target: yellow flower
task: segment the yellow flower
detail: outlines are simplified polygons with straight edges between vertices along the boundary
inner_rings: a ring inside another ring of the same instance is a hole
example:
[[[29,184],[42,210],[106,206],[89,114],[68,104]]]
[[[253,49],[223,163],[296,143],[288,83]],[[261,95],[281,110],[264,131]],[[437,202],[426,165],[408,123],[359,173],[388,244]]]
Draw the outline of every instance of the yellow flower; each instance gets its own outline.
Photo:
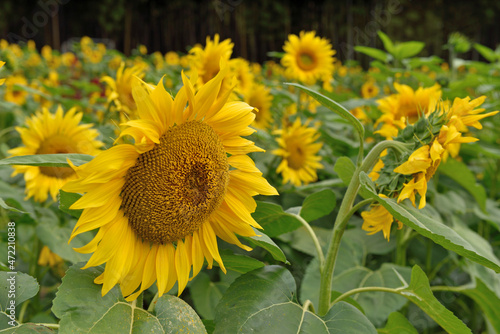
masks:
[[[179,65],[180,61],[179,55],[175,52],[174,51],[170,51],[166,53],[164,57],[167,64],[172,66]]]
[[[219,35],[215,34],[213,42],[209,36],[206,39],[206,44],[205,48],[198,46],[193,47],[189,52],[189,60],[191,64],[191,68],[198,72],[198,83],[200,86],[205,84],[216,76],[220,69],[220,61],[228,62],[232,53],[234,45],[229,38],[219,43]]]
[[[357,107],[349,111],[352,114],[359,120],[363,122],[364,123],[366,123],[369,119],[362,107]]]
[[[288,35],[288,39],[283,47],[285,54],[280,61],[284,67],[287,77],[299,80],[307,84],[313,84],[319,79],[329,75],[333,72],[334,66],[333,64],[335,51],[328,40],[316,36],[314,31],[307,32],[301,31],[299,36],[292,34]]]
[[[398,197],[397,202],[399,203],[405,199],[409,198],[415,207],[415,194],[418,193],[421,199],[420,198],[419,210],[426,206],[426,200],[427,182],[426,178],[425,173],[418,173],[415,177],[411,179],[409,183],[405,184],[403,189]]]
[[[425,173],[427,169],[431,166],[432,161],[429,154],[430,150],[429,144],[421,147],[412,153],[406,162],[394,169],[394,172],[406,175],[417,174],[415,173],[423,172]]]
[[[218,97],[222,81],[228,71],[226,64],[215,77],[196,92],[191,81],[182,73],[183,86],[173,100],[161,82],[156,86],[147,85],[138,79],[133,79],[132,90],[140,118],[126,123],[128,127],[120,136],[132,136],[136,144],[119,144],[103,152],[90,162],[73,169],[80,178],[65,185],[64,191],[84,193],[70,208],[84,210],[70,238],[93,229],[99,229],[92,242],[76,251],[93,254],[84,268],[106,264],[104,272],[94,281],[102,285],[102,295],[106,294],[114,285],[119,284],[123,295],[132,300],[156,281],[160,296],[169,291],[177,281],[180,296],[188,281],[199,273],[206,258],[210,269],[214,260],[225,270],[217,245],[217,237],[250,251],[236,236],[256,236],[252,227],[260,228],[251,215],[257,206],[252,196],[259,194],[277,195],[276,191],[263,177],[247,153],[261,151],[252,141],[242,138],[256,131],[248,127],[254,119],[253,108],[244,102],[227,102],[228,94]]]
[[[46,246],[44,246],[40,252],[39,258],[38,261],[38,265],[43,266],[51,266],[49,267],[54,268],[57,266],[62,263],[64,263],[64,261],[61,257],[54,253]]]
[[[26,98],[28,94],[25,90],[17,85],[25,86],[29,85],[25,77],[21,75],[11,75],[6,82],[6,89],[4,97],[5,101],[11,102],[21,106],[26,102]]]
[[[413,124],[422,116],[427,114],[435,109],[441,97],[442,92],[438,84],[428,88],[419,87],[415,92],[410,86],[394,83],[394,87],[398,93],[378,100],[379,108],[383,113],[380,119],[376,122],[375,127],[382,123],[382,129],[375,132],[384,136],[388,139],[392,139],[394,133],[403,128],[408,124]]]
[[[369,236],[382,230],[384,238],[390,241],[390,233],[392,225],[394,219],[392,215],[382,205],[378,204],[371,207],[369,211],[365,211],[361,213],[363,220],[362,229],[368,232]],[[399,230],[403,226],[401,222],[397,221]],[[378,196],[387,198],[387,196],[381,194]]]
[[[139,52],[143,55],[146,55],[148,52],[147,47],[144,45],[139,45],[139,49],[138,47]]]
[[[125,64],[122,62],[118,70],[117,69],[116,80],[109,76],[102,77],[101,81],[107,83],[111,90],[111,92],[108,97],[108,102],[114,102],[118,111],[124,112],[129,118],[135,118],[136,104],[133,98],[131,83],[133,77],[136,76],[142,79],[144,77],[146,65],[142,63],[129,68],[125,68]]]
[[[12,156],[18,156],[42,154],[77,153],[95,155],[100,152],[99,148],[103,145],[100,141],[96,140],[99,134],[95,129],[91,129],[91,124],[78,125],[83,115],[76,112],[76,108],[71,109],[63,116],[63,109],[59,106],[56,113],[52,114],[45,108],[26,120],[27,127],[15,127],[20,134],[24,146],[18,147],[7,151]],[[23,174],[26,182],[26,199],[33,197],[38,202],[45,202],[49,194],[55,202],[59,189],[68,181],[77,178],[71,167],[14,166],[14,171],[12,175]]]
[[[362,85],[361,90],[361,94],[363,98],[371,98],[377,96],[379,93],[379,89],[377,85],[375,84],[374,80],[369,80]]]
[[[254,84],[250,90],[244,97],[244,101],[255,108],[254,111],[256,115],[253,125],[257,128],[261,129],[265,129],[270,127],[272,120],[271,108],[273,96],[270,93],[270,89],[261,84]]]
[[[4,85],[2,84],[4,83],[6,79],[5,78],[1,78],[3,79],[0,79],[0,85]],[[4,66],[5,62],[1,61],[0,62],[0,69]]]
[[[254,83],[254,76],[250,68],[250,65],[248,61],[242,58],[237,58],[230,61],[231,72],[235,75],[236,83],[235,91],[243,95],[247,94],[251,90]]]
[[[283,183],[291,183],[299,187],[302,183],[307,184],[317,180],[317,175],[316,170],[322,168],[321,157],[317,155],[323,144],[315,142],[319,137],[317,130],[308,126],[308,121],[303,125],[298,117],[292,125],[283,129],[277,130],[273,133],[280,135],[277,139],[280,148],[273,151],[272,153],[283,158],[276,171],[282,174],[283,179]]]

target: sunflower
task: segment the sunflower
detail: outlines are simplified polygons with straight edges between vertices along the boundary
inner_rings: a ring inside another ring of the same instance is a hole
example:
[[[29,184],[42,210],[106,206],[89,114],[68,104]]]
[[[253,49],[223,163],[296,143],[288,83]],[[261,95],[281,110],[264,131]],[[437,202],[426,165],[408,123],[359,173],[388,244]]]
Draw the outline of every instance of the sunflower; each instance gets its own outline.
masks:
[[[122,62],[116,74],[116,80],[109,76],[104,76],[101,80],[109,85],[111,92],[108,98],[108,103],[114,102],[118,111],[125,113],[125,117],[131,118],[135,118],[135,115],[137,107],[132,95],[131,78],[136,76],[142,79],[144,77],[145,73],[146,64],[142,63],[137,64],[129,68],[125,68],[125,63]]]
[[[4,99],[6,101],[14,103],[20,106],[25,104],[28,93],[23,89],[18,86],[28,86],[28,81],[24,76],[20,75],[11,75],[6,82],[6,89]]]
[[[441,97],[442,93],[438,84],[428,88],[419,87],[415,92],[410,86],[394,83],[394,87],[398,93],[389,96],[382,99],[377,100],[382,115],[375,124],[375,127],[382,123],[382,127],[379,130],[374,132],[379,134],[389,139],[394,138],[397,134],[399,129],[403,129],[408,124],[413,124],[422,116],[427,114],[435,109]]]
[[[2,84],[4,83],[6,79],[5,78],[1,78],[3,79],[0,79],[0,85],[4,85]],[[0,69],[4,66],[5,62],[1,61],[0,62]]]
[[[256,131],[248,127],[254,119],[253,108],[244,102],[228,102],[229,92],[218,98],[223,79],[229,70],[225,65],[216,76],[195,93],[192,82],[182,73],[183,86],[173,100],[161,82],[153,87],[135,78],[132,84],[132,93],[137,105],[140,118],[126,123],[128,127],[119,136],[133,136],[135,144],[119,144],[102,153],[90,162],[73,169],[80,178],[65,185],[64,191],[84,193],[82,197],[72,205],[71,209],[84,209],[70,240],[80,233],[99,228],[95,238],[87,245],[76,250],[82,253],[94,253],[84,268],[106,264],[104,272],[94,282],[102,285],[103,296],[116,284],[120,285],[122,293],[129,300],[133,300],[156,281],[160,296],[170,290],[178,281],[178,294],[182,293],[188,281],[197,275],[206,259],[211,269],[214,259],[225,272],[217,245],[217,237],[250,251],[236,236],[256,236],[253,227],[260,228],[251,215],[257,206],[252,196],[259,194],[277,195],[276,191],[263,177],[246,153],[263,151],[252,142],[241,137]]]
[[[283,47],[285,54],[280,61],[285,68],[285,73],[288,77],[299,80],[307,84],[313,84],[319,79],[331,74],[334,68],[333,64],[335,51],[328,40],[320,37],[316,36],[314,31],[307,32],[301,31],[299,36],[293,34],[289,35],[288,39]]]
[[[427,184],[435,173],[441,162],[446,160],[448,156],[457,157],[461,144],[479,140],[471,136],[464,136],[470,127],[481,129],[480,120],[495,115],[498,111],[483,113],[484,108],[477,108],[486,100],[484,96],[472,100],[468,97],[463,99],[457,98],[452,103],[442,102],[412,125],[407,125],[394,140],[414,144],[415,150],[410,154],[397,155],[394,151],[385,150],[369,175],[381,193],[379,196],[397,198],[398,204],[408,198],[414,207],[417,207],[417,199],[419,209],[425,208],[426,202]],[[378,227],[384,231],[384,236],[389,239],[391,221],[387,217],[388,213],[383,212],[379,205],[375,205],[370,211],[361,213],[365,222],[362,227],[366,231],[375,233],[374,227]]]
[[[254,84],[252,87],[244,97],[244,101],[255,108],[256,116],[253,124],[256,128],[261,129],[265,129],[270,127],[272,120],[271,108],[273,97],[270,93],[270,89],[261,84]]]
[[[95,155],[100,152],[99,148],[103,145],[100,141],[96,140],[99,134],[96,129],[90,129],[92,124],[79,124],[83,115],[73,108],[64,114],[63,109],[59,106],[55,114],[51,114],[48,109],[43,108],[30,118],[26,120],[27,127],[16,127],[25,146],[15,148],[8,151],[11,156],[18,156],[42,154],[76,153]],[[33,197],[38,202],[43,202],[47,200],[49,193],[55,202],[59,190],[65,183],[77,177],[71,168],[65,167],[14,166],[13,176],[23,173],[26,184],[26,199]]]
[[[361,87],[361,94],[364,99],[369,98],[376,97],[379,93],[380,90],[377,85],[376,85],[374,80],[367,80]]]
[[[174,66],[179,65],[180,61],[180,58],[177,52],[171,51],[170,51],[166,53],[164,57],[167,64],[167,65]]]
[[[220,61],[228,62],[232,54],[234,44],[233,44],[229,38],[219,43],[220,38],[218,34],[215,34],[213,42],[209,36],[206,39],[206,44],[205,48],[198,46],[193,47],[189,52],[189,61],[192,69],[196,71],[198,75],[198,85],[202,86],[216,76],[220,69]]]
[[[249,92],[252,88],[254,84],[254,75],[250,67],[250,63],[246,60],[242,58],[237,58],[230,61],[231,72],[235,75],[236,83],[235,91],[239,94],[244,95]]]
[[[321,157],[316,155],[322,146],[322,142],[318,143],[316,141],[319,137],[317,130],[308,126],[308,122],[302,125],[299,117],[292,125],[283,129],[277,130],[273,133],[280,135],[277,139],[280,148],[273,151],[272,153],[283,158],[277,169],[277,173],[281,173],[283,177],[283,183],[290,182],[299,187],[302,183],[307,184],[311,182],[316,181],[317,177],[316,170],[324,167],[320,163]]]

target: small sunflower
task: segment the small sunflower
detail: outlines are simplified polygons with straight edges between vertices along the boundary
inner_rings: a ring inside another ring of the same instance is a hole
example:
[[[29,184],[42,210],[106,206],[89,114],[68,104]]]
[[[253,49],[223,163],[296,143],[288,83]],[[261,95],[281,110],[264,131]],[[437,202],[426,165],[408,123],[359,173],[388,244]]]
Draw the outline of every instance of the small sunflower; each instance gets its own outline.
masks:
[[[251,90],[254,84],[254,75],[250,67],[250,63],[246,60],[242,58],[237,58],[230,61],[231,72],[235,75],[236,83],[235,91],[239,94],[244,95],[250,90]]]
[[[398,93],[378,100],[379,108],[383,114],[375,124],[375,127],[382,123],[382,128],[375,132],[389,139],[391,139],[397,135],[399,129],[403,129],[408,124],[413,124],[421,117],[427,114],[435,109],[442,95],[441,89],[438,84],[428,88],[419,87],[415,92],[410,86],[394,83],[394,87]]]
[[[112,91],[108,97],[108,102],[114,102],[118,111],[125,113],[126,117],[131,118],[135,118],[135,115],[137,107],[132,95],[132,90],[131,83],[132,77],[136,76],[142,79],[145,74],[146,64],[142,63],[137,64],[132,67],[125,68],[125,63],[122,62],[116,74],[116,80],[109,76],[102,77],[101,81],[106,82]]]
[[[189,60],[192,69],[196,71],[198,75],[198,84],[200,87],[215,77],[220,70],[220,61],[228,62],[232,54],[234,44],[233,44],[229,38],[219,43],[220,38],[218,34],[215,34],[213,42],[209,35],[206,39],[206,44],[205,48],[198,46],[193,47],[189,52]]]
[[[376,85],[374,80],[368,80],[362,85],[361,90],[361,94],[363,98],[370,98],[375,97],[378,95],[380,90],[378,86]]]
[[[302,183],[307,184],[317,180],[316,170],[322,168],[321,157],[317,155],[323,144],[316,142],[320,135],[315,128],[308,127],[308,121],[303,125],[298,117],[292,125],[283,129],[277,130],[273,133],[280,135],[277,139],[280,148],[273,151],[272,153],[283,158],[277,169],[277,173],[281,173],[283,177],[283,183],[290,182],[296,186],[300,186]]]
[[[254,111],[256,115],[253,125],[259,129],[265,129],[270,127],[272,120],[271,108],[273,97],[270,93],[270,89],[261,84],[254,84],[252,87],[244,97],[244,101],[255,108]]]
[[[293,34],[289,35],[288,39],[283,47],[285,54],[280,61],[285,68],[285,73],[287,77],[299,80],[307,84],[313,84],[319,79],[329,75],[333,72],[334,66],[334,57],[335,51],[328,40],[320,37],[316,36],[314,31],[307,32],[301,31],[299,36]]]
[[[18,156],[42,154],[73,153],[96,155],[100,152],[99,148],[103,145],[100,141],[96,140],[99,134],[96,129],[91,129],[92,124],[79,124],[83,115],[74,108],[63,114],[63,109],[59,106],[55,114],[51,114],[48,109],[44,108],[26,120],[27,127],[16,127],[25,146],[15,148],[8,151],[11,156]],[[40,202],[46,201],[49,194],[55,202],[59,190],[65,183],[77,177],[71,168],[65,167],[14,166],[13,176],[20,174],[24,174],[27,198],[34,197],[35,201]]]
[[[28,81],[24,76],[20,75],[11,75],[6,82],[6,89],[4,97],[5,101],[11,102],[16,104],[20,106],[25,104],[28,93],[23,89],[19,87],[19,85],[24,86],[28,86]]]
[[[182,73],[183,86],[173,100],[161,82],[156,86],[150,86],[135,78],[132,85],[132,93],[138,107],[139,119],[126,122],[127,127],[119,136],[133,136],[135,144],[119,144],[102,153],[90,162],[74,169],[79,178],[65,185],[64,191],[84,193],[82,197],[72,205],[71,209],[84,209],[70,240],[81,233],[99,228],[95,238],[87,245],[76,250],[83,253],[94,253],[84,268],[106,264],[104,272],[94,282],[103,284],[102,295],[106,294],[114,285],[119,284],[123,295],[132,300],[156,281],[160,296],[170,290],[178,281],[178,294],[182,293],[188,281],[197,275],[206,259],[211,269],[214,259],[225,272],[217,245],[217,237],[250,251],[236,236],[255,236],[253,227],[260,228],[251,215],[257,206],[252,196],[259,194],[277,195],[276,191],[263,177],[247,153],[264,151],[243,137],[256,131],[248,127],[254,119],[253,108],[244,102],[227,102],[229,94],[218,97],[222,82],[228,71],[227,66],[223,66],[218,74],[196,93],[188,78]]]

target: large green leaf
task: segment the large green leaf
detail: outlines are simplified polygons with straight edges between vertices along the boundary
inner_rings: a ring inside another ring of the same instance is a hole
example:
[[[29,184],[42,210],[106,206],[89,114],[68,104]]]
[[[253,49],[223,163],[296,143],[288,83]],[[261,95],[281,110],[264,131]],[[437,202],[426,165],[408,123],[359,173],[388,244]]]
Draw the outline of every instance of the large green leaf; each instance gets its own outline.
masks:
[[[23,324],[18,326],[7,328],[4,329],[0,331],[0,333],[7,334],[48,334],[55,333],[55,332],[48,328],[43,326],[29,323],[25,324]]]
[[[326,107],[333,111],[343,118],[350,122],[358,133],[361,143],[364,139],[364,128],[360,121],[345,108],[340,104],[325,96],[307,87],[298,84],[292,83],[287,83],[287,84],[298,88],[302,90],[311,96],[316,100]]]
[[[389,263],[384,263],[378,270],[374,271],[361,266],[355,266],[348,269],[337,275],[334,275],[332,282],[332,290],[338,291],[344,293],[355,288],[368,287],[373,287],[400,288],[403,284],[400,279],[400,276],[409,281],[411,274],[411,269],[406,267],[397,266]],[[391,313],[397,311],[408,302],[404,297],[393,294],[382,292],[365,292],[352,297],[357,302],[361,305],[366,315],[375,326],[381,326]]]
[[[220,250],[220,254],[225,268],[229,270],[232,270],[238,273],[244,273],[263,267],[264,263],[254,258],[247,256],[238,254],[234,254],[229,250]],[[215,262],[214,265],[218,265]]]
[[[7,210],[21,213],[25,213],[25,212],[14,207],[10,206],[1,198],[0,199],[0,207]]]
[[[421,52],[425,45],[425,43],[417,41],[408,41],[410,42],[399,43],[399,44],[395,46],[393,56],[397,59],[401,60],[407,58],[409,58],[414,56]]]
[[[451,178],[467,190],[474,197],[481,208],[484,211],[486,207],[486,200],[487,196],[484,187],[476,183],[476,179],[474,175],[470,170],[465,164],[454,159],[447,159],[446,163],[441,163],[439,167],[439,172]]]
[[[284,254],[282,250],[278,247],[274,241],[261,231],[254,229],[256,236],[248,237],[241,237],[246,240],[253,246],[258,246],[268,251],[273,257],[275,259],[282,262],[288,263]]]
[[[15,305],[20,306],[25,301],[31,298],[37,294],[39,290],[39,285],[35,278],[27,274],[20,272],[10,272],[0,271],[0,310],[5,311],[7,307],[10,307],[12,300],[15,300]],[[9,298],[12,293],[15,297],[13,298]]]
[[[445,248],[455,252],[460,255],[494,270],[500,273],[500,262],[497,258],[486,252],[473,246],[470,241],[466,239],[449,227],[425,215],[419,210],[411,206],[398,204],[392,199],[379,197],[375,191],[373,183],[365,173],[361,173],[360,178],[361,185],[367,190],[367,194],[372,198],[376,200],[388,210],[395,218],[424,236],[432,240]]]
[[[275,237],[284,233],[293,231],[302,226],[302,224],[294,215],[284,212],[281,206],[273,203],[258,201],[256,211],[251,215],[264,229],[264,233],[270,237]]]
[[[341,157],[339,158],[338,158],[334,166],[334,170],[342,180],[346,186],[349,185],[350,182],[355,171],[356,167],[353,161],[347,157]]]
[[[397,312],[392,312],[389,316],[385,327],[377,330],[379,334],[419,334],[415,328],[401,313]]]
[[[399,293],[404,296],[418,306],[444,329],[449,333],[457,334],[468,333],[472,333],[468,327],[450,311],[441,304],[432,293],[427,276],[419,266],[415,265],[412,269],[410,286],[400,290]]]
[[[329,189],[325,189],[318,192],[312,194],[306,197],[302,205],[300,212],[300,216],[305,220],[309,222],[313,221],[327,215],[331,213],[335,207],[336,203],[336,198],[335,193]]]
[[[373,58],[381,61],[385,63],[387,63],[390,61],[391,57],[389,54],[381,50],[374,48],[363,46],[355,46],[354,49],[356,51],[367,55]]]
[[[388,53],[393,54],[394,52],[394,44],[392,41],[386,34],[379,30],[377,33],[379,37],[382,41],[384,45],[384,47]]]
[[[500,333],[500,298],[497,297],[494,292],[489,289],[480,279],[476,279],[476,283],[474,288],[469,289],[461,291],[464,294],[468,296],[476,302],[480,307],[483,312],[484,316],[489,320],[496,333]]]
[[[216,309],[215,326],[215,333],[309,333],[313,334],[332,333],[376,333],[375,329],[362,313],[352,305],[342,302],[332,307],[324,317],[320,317],[296,303],[296,287],[294,278],[285,268],[277,266],[267,266],[241,276],[234,281],[224,295]]]
[[[70,167],[66,160],[69,159],[74,165],[78,166],[86,163],[92,160],[94,157],[90,155],[82,154],[75,154],[43,154],[35,155],[17,156],[0,160],[0,165],[27,165],[32,166],[55,167]]]
[[[60,319],[60,333],[100,333],[104,334],[111,333],[175,333],[182,332],[205,333],[203,324],[192,308],[183,301],[173,296],[165,295],[158,299],[155,309],[155,316],[132,303],[125,302],[118,285],[110,290],[105,296],[101,296],[101,285],[94,284],[94,279],[103,272],[103,268],[91,268],[84,270],[78,269],[84,264],[80,263],[72,266],[67,272],[53,302],[52,312]]]

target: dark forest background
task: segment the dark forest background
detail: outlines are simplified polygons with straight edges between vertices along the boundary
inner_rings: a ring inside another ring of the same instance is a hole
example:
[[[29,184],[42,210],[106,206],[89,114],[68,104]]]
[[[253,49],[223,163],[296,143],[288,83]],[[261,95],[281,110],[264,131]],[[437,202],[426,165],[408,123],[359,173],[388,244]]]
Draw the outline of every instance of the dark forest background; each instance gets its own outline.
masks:
[[[108,41],[108,45],[128,54],[139,44],[145,44],[150,52],[185,51],[196,43],[205,44],[206,36],[219,33],[222,39],[231,38],[234,43],[233,57],[241,56],[252,61],[261,62],[269,58],[267,52],[280,51],[289,33],[297,34],[302,30],[316,30],[318,35],[330,39],[340,60],[353,59],[366,61],[365,57],[352,51],[352,45],[363,45],[381,48],[382,44],[375,33],[379,28],[396,41],[418,40],[425,42],[426,47],[418,56],[436,55],[447,59],[447,51],[443,48],[450,33],[459,31],[472,41],[494,48],[500,43],[500,1],[483,0],[463,1],[439,0],[435,1],[385,0],[304,1],[299,3],[294,1],[260,0],[220,0],[206,1],[184,0],[163,1],[95,0],[84,1],[80,0],[1,0],[0,5],[0,37],[15,42],[30,39],[35,40],[38,48],[46,44],[60,50],[69,39],[87,36]],[[481,58],[473,49],[462,57],[476,60]]]

